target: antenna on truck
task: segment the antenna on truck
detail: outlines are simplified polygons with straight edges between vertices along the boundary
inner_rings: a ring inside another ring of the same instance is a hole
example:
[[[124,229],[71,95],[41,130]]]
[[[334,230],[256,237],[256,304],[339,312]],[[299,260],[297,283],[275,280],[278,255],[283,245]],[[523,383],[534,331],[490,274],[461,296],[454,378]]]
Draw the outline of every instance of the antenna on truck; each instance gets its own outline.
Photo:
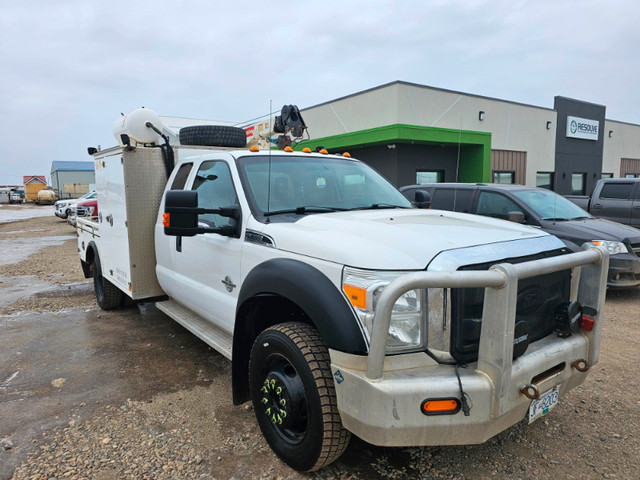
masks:
[[[267,214],[271,213],[270,212],[270,201],[271,179],[271,152],[272,148],[270,141],[268,144],[268,176],[267,181],[268,179],[267,192]],[[272,127],[272,99],[270,99],[269,114],[269,123]],[[266,223],[270,223],[270,215],[266,215]]]

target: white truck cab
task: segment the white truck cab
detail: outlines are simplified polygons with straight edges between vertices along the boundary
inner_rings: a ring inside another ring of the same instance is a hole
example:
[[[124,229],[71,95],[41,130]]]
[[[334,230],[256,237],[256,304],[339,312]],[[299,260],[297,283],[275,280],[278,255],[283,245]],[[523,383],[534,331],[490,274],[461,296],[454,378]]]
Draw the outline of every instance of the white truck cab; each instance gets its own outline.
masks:
[[[117,308],[127,300],[150,301],[232,361],[234,404],[252,401],[260,428],[275,453],[294,469],[308,471],[328,465],[342,454],[352,433],[373,444],[384,446],[478,444],[516,423],[548,413],[568,390],[584,382],[589,368],[598,361],[608,255],[600,248],[570,254],[561,241],[539,230],[503,221],[450,212],[417,209],[377,172],[353,158],[323,153],[183,146],[129,145],[94,153],[100,217],[97,222],[78,219],[80,257],[86,276],[93,276],[98,304],[105,309]]]

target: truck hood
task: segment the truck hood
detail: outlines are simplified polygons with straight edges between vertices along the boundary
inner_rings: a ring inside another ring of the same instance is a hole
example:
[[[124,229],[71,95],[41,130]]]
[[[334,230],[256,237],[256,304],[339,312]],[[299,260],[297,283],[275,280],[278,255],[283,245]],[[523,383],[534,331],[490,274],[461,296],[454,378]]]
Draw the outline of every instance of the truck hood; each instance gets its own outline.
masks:
[[[629,243],[640,243],[640,230],[629,226],[599,218],[587,218],[589,219],[562,221],[540,221],[542,228],[549,233],[554,235],[563,240],[567,240],[579,246],[586,242],[593,240],[607,240],[624,242]]]
[[[271,237],[278,249],[341,264],[360,268],[394,270],[423,270],[435,256],[442,251],[481,245],[547,236],[544,231],[510,222],[472,215],[434,210],[394,209],[341,212],[307,215],[294,222],[266,224],[263,232]]]

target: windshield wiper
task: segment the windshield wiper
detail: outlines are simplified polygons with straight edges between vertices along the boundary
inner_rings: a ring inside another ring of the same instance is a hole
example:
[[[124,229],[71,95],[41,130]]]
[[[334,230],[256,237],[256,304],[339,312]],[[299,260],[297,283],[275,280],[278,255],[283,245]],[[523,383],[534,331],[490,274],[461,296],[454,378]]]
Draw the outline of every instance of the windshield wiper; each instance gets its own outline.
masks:
[[[568,221],[572,219],[567,218],[562,218],[547,217],[542,219],[542,220],[555,221]]]
[[[581,216],[577,217],[571,218],[571,220],[584,220],[594,218],[590,216]]]
[[[411,208],[411,207],[395,205],[394,204],[382,203],[375,203],[368,206],[356,207],[348,210],[360,210],[381,209],[401,208],[404,209]]]
[[[309,213],[320,213],[340,211],[345,211],[345,208],[334,207],[314,206],[300,206],[295,208],[278,210],[274,211],[266,212],[263,215],[268,217],[269,216],[285,214],[294,214],[301,215]]]

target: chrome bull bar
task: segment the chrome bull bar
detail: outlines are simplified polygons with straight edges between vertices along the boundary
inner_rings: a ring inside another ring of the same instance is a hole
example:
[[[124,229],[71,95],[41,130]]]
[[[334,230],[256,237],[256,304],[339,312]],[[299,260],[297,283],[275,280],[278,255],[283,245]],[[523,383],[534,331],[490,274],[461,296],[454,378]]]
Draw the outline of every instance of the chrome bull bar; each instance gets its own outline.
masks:
[[[588,364],[595,364],[598,360],[602,327],[602,321],[598,321],[602,314],[604,306],[609,255],[602,247],[590,247],[585,251],[517,264],[496,264],[486,271],[420,272],[400,276],[389,284],[381,294],[374,317],[372,335],[367,364],[366,376],[373,382],[382,379],[387,340],[393,306],[404,293],[416,289],[439,288],[485,288],[481,330],[477,366],[477,371],[486,375],[493,385],[492,414],[497,415],[502,414],[501,399],[511,381],[513,346],[518,280],[573,268],[570,298],[595,311],[595,326],[591,332],[584,332],[588,339]]]

